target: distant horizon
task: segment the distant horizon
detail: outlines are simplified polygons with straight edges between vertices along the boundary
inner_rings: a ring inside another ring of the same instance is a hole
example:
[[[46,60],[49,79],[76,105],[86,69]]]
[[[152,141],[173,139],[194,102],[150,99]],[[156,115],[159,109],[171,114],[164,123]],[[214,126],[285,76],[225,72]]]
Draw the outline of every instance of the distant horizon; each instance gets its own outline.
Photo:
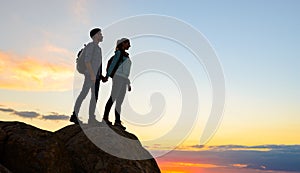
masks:
[[[7,122],[22,122],[26,124],[31,125],[37,128],[48,131],[53,132],[57,131],[67,126],[75,124],[69,121],[70,115],[66,115],[55,112],[51,112],[48,114],[43,115],[43,114],[33,111],[18,111],[11,108],[6,108],[2,105],[0,105],[0,116],[5,114],[18,116],[28,120],[30,121],[22,121],[18,120],[19,118],[4,120],[1,119],[0,121]],[[240,143],[228,143],[220,144],[214,145],[216,144],[208,145],[206,144],[202,145],[198,145],[200,144],[196,142],[191,145],[180,145],[176,147],[175,146],[175,150],[189,150],[193,151],[197,150],[198,151],[207,150],[211,148],[214,149],[214,146],[234,148],[238,148],[240,147],[244,150],[250,150],[251,148],[255,150],[259,150],[259,148],[263,148],[267,149],[268,147],[281,146],[300,146],[300,143],[286,143],[288,144],[280,143],[259,143],[255,144],[247,145]],[[50,128],[49,130],[49,127],[45,126],[47,123],[40,124],[32,123],[33,119],[36,119],[40,121],[49,122],[53,121],[58,125],[54,128]],[[150,146],[144,146],[148,149],[153,150],[153,149],[164,150],[163,148],[159,149],[159,146],[157,149],[157,146],[153,148]],[[135,134],[134,130],[129,128],[128,132]],[[85,125],[88,122],[84,122]],[[100,118],[96,118],[99,119],[100,121]]]

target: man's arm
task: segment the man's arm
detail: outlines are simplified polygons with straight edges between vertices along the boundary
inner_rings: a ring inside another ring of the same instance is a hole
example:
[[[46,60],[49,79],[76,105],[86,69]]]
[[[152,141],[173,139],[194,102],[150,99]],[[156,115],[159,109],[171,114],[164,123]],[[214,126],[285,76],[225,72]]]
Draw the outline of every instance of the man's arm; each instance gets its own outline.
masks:
[[[108,81],[108,78],[104,77],[102,74],[102,64],[101,62],[99,73],[101,74],[98,74],[100,78],[102,81],[103,83],[104,81],[104,83]]]
[[[96,80],[96,77],[94,73],[90,62],[88,61],[89,62],[85,62],[85,64],[90,75],[91,80],[94,81]]]
[[[85,52],[85,64],[91,79],[91,80],[95,81],[96,79],[96,77],[93,70],[91,63],[94,53],[95,49],[95,46],[93,44],[89,43],[85,48],[86,49]]]

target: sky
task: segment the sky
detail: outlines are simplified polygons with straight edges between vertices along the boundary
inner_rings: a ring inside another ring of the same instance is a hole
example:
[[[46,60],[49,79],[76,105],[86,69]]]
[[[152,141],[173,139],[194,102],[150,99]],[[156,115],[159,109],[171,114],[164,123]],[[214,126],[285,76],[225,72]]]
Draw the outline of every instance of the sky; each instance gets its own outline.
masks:
[[[129,131],[137,135],[141,141],[149,150],[162,151],[163,155],[158,157],[159,165],[163,168],[163,172],[219,172],[300,171],[299,161],[300,125],[299,107],[300,101],[300,70],[300,41],[299,0],[253,0],[249,1],[245,0],[155,1],[120,1],[72,0],[44,2],[35,0],[23,1],[11,1],[2,3],[0,12],[1,30],[0,55],[0,121],[21,121],[46,130],[55,131],[69,124],[68,120],[73,108],[74,102],[82,84],[82,76],[75,71],[76,54],[84,44],[90,42],[89,31],[95,27],[103,28],[104,42],[99,44],[102,48],[104,66],[112,53],[116,39],[120,37],[130,37],[132,46],[129,51],[133,62],[131,76],[133,91],[127,94],[123,106],[123,120]],[[214,58],[219,62],[225,82],[225,97],[224,108],[219,116],[220,123],[215,123],[215,133],[203,144],[200,140],[212,111],[212,106],[221,95],[217,95],[213,87],[223,87],[215,84],[209,70],[217,71],[219,66],[206,64],[207,57]],[[100,121],[106,100],[109,96],[111,81],[101,85],[96,114]],[[82,105],[81,119],[86,122],[88,101]],[[281,154],[288,158],[287,163],[282,163],[282,169],[276,167]],[[268,162],[253,159],[262,156],[269,157],[274,156],[275,160]],[[230,158],[235,154],[242,158],[242,163]],[[197,57],[195,53],[198,48],[202,54]],[[215,53],[205,54],[210,48]],[[155,17],[168,20],[150,20]],[[183,159],[176,158],[183,154]],[[183,130],[182,134],[175,130]],[[157,32],[165,34],[158,36]],[[192,41],[199,38],[199,42]]]

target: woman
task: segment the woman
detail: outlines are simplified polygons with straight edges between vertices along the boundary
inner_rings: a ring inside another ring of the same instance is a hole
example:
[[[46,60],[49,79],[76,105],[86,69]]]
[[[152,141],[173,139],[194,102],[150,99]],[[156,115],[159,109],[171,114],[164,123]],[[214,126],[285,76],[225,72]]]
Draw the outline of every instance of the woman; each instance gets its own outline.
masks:
[[[120,118],[121,110],[121,106],[125,96],[127,87],[128,87],[128,91],[131,91],[130,81],[128,78],[130,71],[131,65],[131,61],[129,57],[129,54],[125,51],[130,48],[130,43],[129,39],[125,38],[123,38],[119,40],[118,39],[115,54],[110,65],[109,65],[106,76],[106,81],[109,76],[112,77],[112,81],[113,81],[111,93],[110,97],[106,104],[104,113],[103,120],[106,124],[111,125],[112,123],[108,120],[110,110],[114,102],[116,101],[115,112],[115,121],[114,125],[124,130],[127,128],[122,125]]]

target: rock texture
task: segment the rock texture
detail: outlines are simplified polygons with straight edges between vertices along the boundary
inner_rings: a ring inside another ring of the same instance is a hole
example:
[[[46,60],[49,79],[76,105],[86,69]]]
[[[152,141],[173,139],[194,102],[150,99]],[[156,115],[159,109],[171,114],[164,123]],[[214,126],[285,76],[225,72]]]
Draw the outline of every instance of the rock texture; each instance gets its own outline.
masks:
[[[71,125],[63,128],[53,133],[51,132],[39,129],[21,122],[0,122],[0,172],[25,173],[114,173],[161,173],[156,162],[146,150],[142,146],[135,135],[114,127],[103,126]]]
[[[0,173],[11,173],[9,170],[2,165],[0,163]]]

